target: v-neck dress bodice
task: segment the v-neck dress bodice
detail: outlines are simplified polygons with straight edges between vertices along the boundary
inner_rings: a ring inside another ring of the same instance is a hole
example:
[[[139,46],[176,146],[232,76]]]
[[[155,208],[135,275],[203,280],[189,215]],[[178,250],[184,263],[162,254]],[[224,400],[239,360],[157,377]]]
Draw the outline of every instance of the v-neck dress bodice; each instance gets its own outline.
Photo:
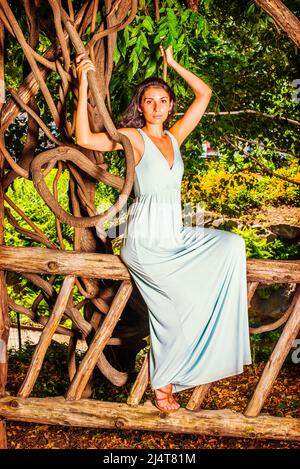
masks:
[[[141,159],[135,168],[134,192],[136,196],[147,195],[166,191],[173,189],[177,191],[181,190],[180,186],[184,170],[184,166],[177,140],[169,131],[165,130],[165,133],[169,135],[171,139],[173,150],[174,159],[171,169],[168,162],[157,146],[153,142],[142,129],[138,129],[144,140],[144,151]],[[153,175],[155,177],[149,177],[149,174]]]
[[[151,345],[150,350],[150,379],[153,390],[173,383],[173,393],[241,373],[245,364],[251,364],[247,300],[246,255],[244,239],[239,235],[226,231],[198,226],[183,226],[181,199],[181,183],[184,171],[184,165],[177,139],[166,130],[172,141],[174,160],[171,168],[163,154],[142,129],[138,129],[144,140],[144,151],[141,159],[135,168],[134,188],[135,198],[129,209],[120,256],[126,265],[148,308]]]

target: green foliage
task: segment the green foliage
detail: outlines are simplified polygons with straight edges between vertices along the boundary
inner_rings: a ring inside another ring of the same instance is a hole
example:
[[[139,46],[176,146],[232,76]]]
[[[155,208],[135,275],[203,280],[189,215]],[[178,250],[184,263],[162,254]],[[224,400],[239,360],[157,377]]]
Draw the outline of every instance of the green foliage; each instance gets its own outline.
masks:
[[[37,192],[33,185],[32,181],[21,178],[16,178],[13,183],[9,188],[7,192],[8,197],[33,221],[53,243],[59,246],[56,231],[55,220],[55,216]],[[33,241],[28,237],[18,233],[15,230],[9,223],[6,223],[5,238],[6,245],[21,246],[41,246],[41,244]],[[67,171],[63,171],[58,183],[58,200],[63,209],[69,212],[69,201],[67,191],[68,187],[69,175]],[[63,223],[61,225],[66,249],[73,249],[73,243],[72,239],[73,233],[73,228]],[[5,201],[5,206],[9,209],[14,217],[22,228],[32,229]],[[45,178],[46,183],[50,190],[51,190],[57,170],[53,169]]]
[[[277,342],[282,332],[282,327],[276,329],[278,330],[252,335],[250,337],[250,342],[252,362],[254,366],[261,362],[267,362],[273,349]],[[255,324],[253,320],[250,320],[250,327],[257,327],[261,324]],[[290,363],[290,357],[287,357],[286,364]]]
[[[231,231],[240,235],[244,238],[246,245],[246,254],[248,258],[266,259],[270,258],[278,260],[288,260],[299,259],[300,246],[300,242],[291,243],[287,241],[285,242],[279,238],[269,242],[266,238],[261,236],[258,231],[254,228],[244,226],[241,228],[232,228]]]
[[[33,389],[32,396],[36,397],[40,397],[64,395],[65,392],[69,384],[69,380],[66,360],[67,354],[67,348],[66,344],[60,344],[52,342],[50,347],[47,349],[42,369]],[[17,365],[20,371],[24,371],[28,366],[32,357],[35,346],[29,341],[26,341],[23,345],[21,350],[15,350],[13,349],[9,351],[9,357],[10,365],[15,369]],[[80,357],[80,353],[76,353],[77,362]]]
[[[300,190],[299,186],[273,176],[256,174],[251,172],[247,169],[248,161],[238,163],[236,167],[226,160],[208,161],[200,158],[196,161],[186,158],[185,165],[188,175],[183,178],[182,185],[182,200],[186,203],[190,202],[194,204],[202,202],[208,210],[216,210],[227,215],[239,215],[253,207],[267,206],[268,205],[293,204],[300,207]],[[300,167],[298,159],[293,159],[289,166],[275,170],[275,173],[293,180],[300,182]],[[193,176],[190,175],[194,172]]]
[[[273,249],[273,242],[268,242],[266,238],[260,237],[256,229],[245,227],[241,228],[243,229],[233,228],[231,232],[241,235],[244,239],[246,243],[246,253],[247,257],[262,259],[272,258],[274,254]]]
[[[137,83],[150,75],[162,75],[162,60],[158,47],[161,37],[165,48],[172,43],[175,60],[199,76],[213,88],[213,95],[207,111],[215,112],[250,109],[258,114],[245,113],[218,115],[205,115],[200,123],[181,148],[185,161],[185,176],[192,181],[195,174],[203,174],[203,163],[199,157],[202,152],[201,144],[204,139],[210,140],[211,146],[219,149],[228,172],[247,171],[262,175],[252,194],[249,184],[228,207],[233,214],[244,208],[263,204],[298,203],[300,189],[295,185],[289,185],[271,177],[267,178],[261,167],[243,153],[239,142],[233,147],[224,142],[223,135],[235,135],[264,144],[264,149],[251,144],[251,153],[269,169],[283,175],[299,177],[299,158],[285,155],[299,155],[299,141],[297,127],[275,117],[289,117],[296,120],[300,119],[299,105],[293,98],[294,91],[293,82],[299,70],[299,58],[290,39],[278,33],[271,18],[256,3],[227,1],[223,2],[203,1],[198,13],[193,12],[177,0],[160,1],[160,22],[155,21],[154,5],[141,2],[135,21],[119,34],[115,56],[115,70],[110,85],[114,115],[118,116],[127,106]],[[177,95],[177,113],[185,113],[194,95],[182,78],[168,67],[168,81]],[[221,204],[214,201],[217,210]],[[258,113],[274,116],[269,118]]]
[[[177,0],[169,0],[161,2],[160,19],[158,23],[148,13],[150,8],[140,8],[133,22],[118,34],[118,39],[114,54],[114,61],[117,76],[113,76],[110,84],[111,88],[111,95],[117,95],[119,105],[124,109],[129,102],[128,88],[132,89],[134,84],[150,76],[159,75],[162,65],[158,44],[161,42],[165,48],[169,45],[173,45],[174,57],[188,69],[194,60],[189,53],[191,47],[197,50],[197,45],[191,42],[187,45],[186,39],[189,35],[198,40],[205,40],[208,33],[208,25],[205,17],[184,7]],[[191,93],[184,83],[176,80],[174,86],[175,92],[184,97],[191,97]],[[122,87],[123,83],[127,83],[128,87]],[[124,77],[124,81],[120,81],[120,77]]]

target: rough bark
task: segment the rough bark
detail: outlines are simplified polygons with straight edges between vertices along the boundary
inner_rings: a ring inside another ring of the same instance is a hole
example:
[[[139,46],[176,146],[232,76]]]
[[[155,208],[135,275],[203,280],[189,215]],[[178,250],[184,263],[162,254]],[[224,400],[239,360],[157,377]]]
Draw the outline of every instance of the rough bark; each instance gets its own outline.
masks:
[[[0,271],[0,396],[5,396],[6,392],[5,390],[7,379],[8,364],[7,345],[9,334],[9,321],[7,301],[6,282],[5,278],[6,276],[5,272],[2,268]],[[0,246],[4,245],[4,193],[3,188],[4,166],[4,157],[0,152]],[[2,21],[0,19],[0,92],[1,96],[0,103],[0,112],[2,111],[4,99],[4,52],[4,29]],[[3,433],[5,429],[5,422],[1,422],[1,430],[2,438],[4,438]],[[0,139],[3,143],[4,138],[2,133],[0,131]]]
[[[44,248],[27,248],[2,246],[0,249],[0,268],[7,270],[40,274],[50,274],[75,275],[84,277],[114,279],[124,280],[130,278],[129,272],[118,256],[93,253],[83,253],[71,251],[61,251]],[[247,259],[247,278],[248,282],[255,282],[267,284],[282,283],[300,283],[300,261],[296,260],[285,261],[277,260],[269,260]]]
[[[280,0],[255,0],[257,4],[267,12],[273,19],[278,26],[284,31],[285,31],[292,41],[296,44],[299,49],[300,45],[300,20],[294,15],[292,11],[288,9],[286,5]]]
[[[55,0],[49,0],[42,5],[49,8],[49,16],[37,15],[39,1],[31,2],[23,1],[24,11],[27,17],[28,37],[20,26],[14,12],[14,5],[4,0],[0,4],[0,17],[8,34],[13,35],[20,45],[24,55],[23,75],[25,78],[18,90],[10,90],[11,98],[2,108],[1,131],[4,133],[22,109],[28,114],[27,140],[16,159],[5,146],[5,140],[0,140],[0,149],[4,167],[8,170],[3,181],[3,190],[6,191],[17,176],[32,178],[37,190],[53,212],[56,218],[56,226],[60,249],[65,250],[61,227],[61,222],[74,226],[74,250],[84,253],[93,252],[113,255],[112,242],[103,229],[103,223],[113,218],[124,205],[132,191],[134,168],[133,150],[129,140],[117,131],[106,105],[106,100],[110,111],[109,84],[113,68],[113,57],[118,31],[122,30],[134,19],[137,9],[137,0],[114,0],[105,2],[104,8],[100,9],[98,0],[84,2],[79,11],[75,11],[72,2],[68,2],[68,12],[64,8],[62,2]],[[106,130],[112,138],[123,145],[127,164],[125,180],[111,173],[108,169],[101,152],[87,150],[74,144],[72,139],[75,128],[76,105],[78,97],[78,79],[74,62],[75,55],[84,52],[95,62],[97,73],[89,73],[89,93],[88,108],[91,131],[98,132]],[[97,311],[101,307],[107,310],[108,305],[100,299],[103,292],[101,276],[93,277],[80,277],[76,280],[81,292],[88,301],[84,305],[84,319],[89,321],[90,312]],[[95,205],[95,191],[97,181],[118,189],[120,193],[115,203],[107,210],[101,214],[97,213]],[[17,207],[18,214],[32,227],[33,231],[21,227],[10,211],[6,209],[8,219],[18,232],[50,248],[58,250]],[[70,172],[69,201],[69,211],[64,211],[58,202],[57,184],[64,168]],[[53,120],[59,131],[59,138],[54,137],[46,123],[42,121],[36,102],[36,93],[41,91]],[[56,148],[34,155],[40,127],[55,145]],[[56,72],[59,79],[58,101],[54,102],[49,89],[47,79],[50,72]],[[44,33],[53,44],[41,55],[37,50],[40,30]],[[53,167],[58,169],[51,194],[44,181],[44,178]],[[126,328],[126,316],[135,317],[135,313],[128,304],[120,321]],[[74,102],[75,111],[70,122],[68,116],[69,100]],[[87,28],[90,28],[89,41],[84,45],[82,38],[87,34]],[[96,27],[96,16],[98,10],[101,15],[100,25]],[[113,275],[112,282],[123,279]],[[104,369],[109,370],[109,362]],[[43,298],[42,294],[36,304]],[[142,345],[138,339],[137,346]],[[98,236],[95,229],[97,224]]]
[[[198,412],[194,412],[181,408],[174,414],[167,415],[161,414],[153,404],[148,401],[143,405],[135,407],[120,403],[103,402],[92,400],[68,401],[61,397],[53,398],[31,398],[25,399],[8,397],[0,399],[0,414],[8,420],[70,426],[130,430],[143,430],[161,432],[185,433],[257,439],[269,439],[291,441],[300,441],[300,423],[299,419],[277,417],[262,415],[258,417],[248,418],[241,414],[227,409],[221,410],[202,410]]]

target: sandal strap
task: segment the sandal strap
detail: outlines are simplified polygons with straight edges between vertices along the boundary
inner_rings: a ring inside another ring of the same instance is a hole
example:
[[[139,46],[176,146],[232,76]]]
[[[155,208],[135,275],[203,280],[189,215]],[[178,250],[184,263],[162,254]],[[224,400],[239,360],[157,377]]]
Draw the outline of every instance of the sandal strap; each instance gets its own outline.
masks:
[[[169,395],[169,397],[172,393],[173,392],[158,389],[159,391],[160,392],[166,395]],[[165,399],[164,397],[163,399]]]

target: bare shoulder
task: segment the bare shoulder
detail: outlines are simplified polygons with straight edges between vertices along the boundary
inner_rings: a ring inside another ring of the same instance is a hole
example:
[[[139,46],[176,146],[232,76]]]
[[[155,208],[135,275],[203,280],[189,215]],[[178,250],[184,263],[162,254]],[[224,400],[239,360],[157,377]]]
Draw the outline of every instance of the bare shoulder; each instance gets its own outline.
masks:
[[[118,128],[117,130],[124,135],[128,137],[133,147],[135,156],[135,163],[137,164],[141,158],[141,157],[143,153],[143,147],[144,145],[142,136],[136,128],[131,127],[125,128]]]
[[[118,131],[128,137],[132,143],[133,145],[134,143],[135,142],[139,142],[141,138],[141,136],[137,129],[132,127],[127,127],[129,128],[124,127],[116,129],[118,130]]]
[[[172,126],[168,130],[175,138],[177,142],[179,147],[180,147],[183,141],[180,134],[179,127],[177,123],[178,121]]]

